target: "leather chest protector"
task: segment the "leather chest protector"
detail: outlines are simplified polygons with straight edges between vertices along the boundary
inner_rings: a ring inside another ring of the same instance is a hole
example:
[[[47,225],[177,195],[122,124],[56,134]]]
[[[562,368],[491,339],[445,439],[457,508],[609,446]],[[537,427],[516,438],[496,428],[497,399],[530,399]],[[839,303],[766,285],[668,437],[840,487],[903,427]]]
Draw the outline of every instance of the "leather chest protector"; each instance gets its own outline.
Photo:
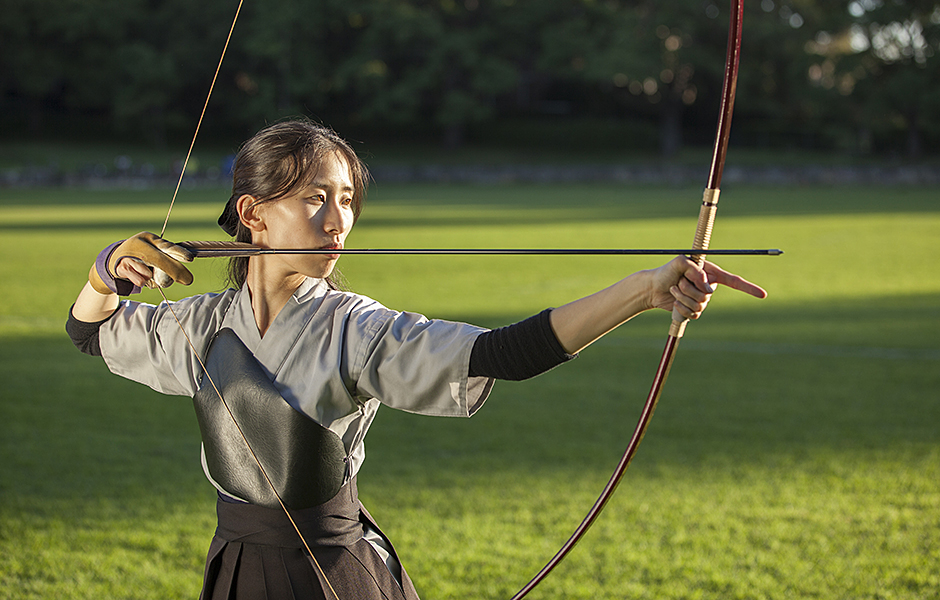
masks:
[[[279,508],[278,501],[232,420],[232,414],[287,508],[301,509],[319,505],[333,498],[343,485],[346,469],[346,453],[341,439],[334,433],[295,409],[284,400],[250,351],[231,329],[223,328],[212,340],[205,363],[208,374],[193,399],[201,433],[209,475],[226,491],[253,504],[270,508]],[[210,376],[225,400],[224,405],[210,382]]]

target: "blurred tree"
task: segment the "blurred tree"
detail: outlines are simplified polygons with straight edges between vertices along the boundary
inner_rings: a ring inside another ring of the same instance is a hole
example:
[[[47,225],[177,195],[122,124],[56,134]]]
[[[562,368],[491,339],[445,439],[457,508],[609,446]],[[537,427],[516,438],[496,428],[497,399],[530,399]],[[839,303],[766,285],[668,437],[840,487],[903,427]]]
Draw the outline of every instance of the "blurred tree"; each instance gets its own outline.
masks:
[[[740,101],[736,125],[749,145],[797,147],[825,147],[833,142],[833,130],[844,126],[846,119],[838,107],[843,98],[835,98],[811,84],[808,74],[818,58],[810,50],[818,32],[847,26],[847,15],[843,8],[825,0],[762,0],[747,6],[738,91]]]
[[[798,111],[786,113],[777,122],[817,131],[818,146],[864,153],[880,150],[895,151],[916,159],[923,153],[923,132],[932,131],[934,147],[940,139],[940,123],[936,116],[940,107],[940,59],[935,55],[940,48],[940,4],[933,0],[854,0],[846,1],[801,0],[794,14],[804,34],[794,36],[792,47],[779,55],[792,67],[783,79],[788,86],[781,93],[795,95],[793,99],[784,99],[779,108]],[[773,0],[762,0],[762,4],[771,4]]]
[[[925,131],[932,131],[934,140],[940,138],[940,62],[940,3],[933,0],[853,0],[847,7],[855,22],[847,31],[842,32],[855,56],[849,64],[854,67],[838,69],[836,86],[857,87],[862,98],[864,119],[874,128],[873,138],[898,138],[897,133],[902,133],[903,143],[889,150],[901,150],[910,158],[919,158],[923,153]]]
[[[136,0],[138,7],[129,15],[125,39],[114,51],[118,66],[113,75],[120,78],[121,84],[114,95],[112,108],[115,121],[122,130],[139,131],[157,145],[166,144],[168,132],[192,132],[200,113],[238,0],[206,0],[196,3],[185,0]],[[222,76],[222,87],[229,78]],[[216,101],[224,92],[215,96]],[[124,0],[112,0],[119,4]]]
[[[712,136],[723,71],[728,9],[726,0],[374,0],[249,0],[244,6],[204,127],[230,139],[242,139],[267,121],[303,113],[345,129],[403,136],[431,133],[452,147],[508,118],[544,123],[546,118],[588,121],[603,129],[605,120],[636,124],[634,131],[656,129],[662,154],[674,155],[685,142],[704,143]],[[734,136],[748,145],[786,145],[866,151],[899,150],[915,157],[940,146],[940,5],[937,0],[756,0],[747,4]],[[61,131],[57,123],[68,120],[99,124],[110,120],[113,131],[134,132],[157,144],[192,132],[238,0],[0,0],[4,46],[0,56],[0,121],[18,131]]]
[[[133,2],[122,3],[109,0],[0,0],[0,34],[3,40],[3,50],[0,54],[0,96],[14,114],[24,116],[27,130],[36,133],[41,131],[47,118],[75,112],[85,116],[106,112],[110,104],[110,97],[120,84],[114,76],[115,65],[113,49],[120,46],[125,36],[127,16],[134,12]]]
[[[309,114],[319,118],[329,114],[334,97],[331,93],[336,67],[353,47],[355,40],[345,4],[340,0],[276,0],[276,7],[269,3],[246,3],[236,31],[231,54],[226,65],[228,87],[219,103],[224,106],[227,118],[242,125],[249,134],[266,122],[288,115]]]
[[[350,4],[349,23],[355,30],[356,44],[336,68],[335,90],[342,94],[352,112],[352,118],[361,122],[424,126],[430,124],[441,129],[446,146],[454,147],[462,142],[468,125],[485,121],[495,116],[495,98],[514,89],[518,80],[519,51],[530,32],[524,27],[531,18],[525,7],[511,0],[361,0]]]
[[[675,0],[667,3],[649,1],[633,2],[582,2],[575,10],[570,2],[565,17],[552,21],[543,31],[541,63],[555,78],[567,81],[575,86],[589,84],[597,95],[613,102],[613,110],[623,118],[654,119],[658,125],[660,150],[663,155],[672,156],[682,147],[691,116],[693,125],[704,128],[694,141],[701,141],[711,135],[720,95],[728,31],[729,5],[699,0]],[[753,34],[748,29],[745,37]]]

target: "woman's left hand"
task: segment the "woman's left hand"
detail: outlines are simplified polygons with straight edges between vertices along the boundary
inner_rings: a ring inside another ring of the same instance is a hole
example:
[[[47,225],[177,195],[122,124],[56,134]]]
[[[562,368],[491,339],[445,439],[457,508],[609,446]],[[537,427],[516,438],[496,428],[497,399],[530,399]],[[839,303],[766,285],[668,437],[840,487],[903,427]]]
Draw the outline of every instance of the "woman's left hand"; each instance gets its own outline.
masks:
[[[707,261],[700,268],[688,258],[681,256],[653,271],[653,285],[650,291],[650,306],[670,311],[674,309],[684,318],[693,320],[698,318],[704,310],[715,290],[715,285],[723,285],[746,293],[761,299],[767,297],[767,292],[760,287]]]
[[[659,308],[670,311],[674,309],[684,319],[697,319],[705,308],[714,290],[714,285],[724,285],[741,291],[762,299],[768,295],[762,288],[709,262],[700,267],[685,256],[679,256],[659,268],[637,272],[605,289],[554,309],[550,315],[552,328],[558,340],[567,353],[576,354],[602,336],[645,310]]]

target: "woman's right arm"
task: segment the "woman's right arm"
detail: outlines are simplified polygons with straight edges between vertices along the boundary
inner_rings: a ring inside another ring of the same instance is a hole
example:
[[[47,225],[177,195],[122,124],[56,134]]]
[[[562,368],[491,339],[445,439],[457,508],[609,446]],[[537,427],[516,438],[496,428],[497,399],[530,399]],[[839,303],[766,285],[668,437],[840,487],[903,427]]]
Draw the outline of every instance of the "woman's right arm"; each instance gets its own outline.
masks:
[[[103,294],[95,290],[89,281],[81,290],[72,308],[72,316],[81,321],[88,323],[93,323],[103,321],[110,317],[117,310],[119,303],[119,296],[115,293]]]
[[[193,279],[191,274],[179,261],[190,262],[193,258],[189,251],[148,232],[142,232],[123,241],[110,245],[101,252],[89,272],[89,280],[80,293],[72,309],[72,316],[81,321],[91,323],[105,320],[113,314],[119,305],[119,294],[124,295],[135,293],[143,286],[153,287],[154,281],[163,288],[176,281],[188,286]]]
[[[128,295],[138,292],[142,286],[152,286],[155,279],[164,288],[175,280],[187,284],[192,282],[192,275],[179,261],[191,261],[192,257],[187,250],[149,233],[143,232],[123,241],[114,243],[102,250],[89,272],[88,281],[82,289],[72,307],[66,326],[66,331],[77,348],[88,355],[101,356],[98,332],[101,325],[115,313],[120,304],[119,295]]]

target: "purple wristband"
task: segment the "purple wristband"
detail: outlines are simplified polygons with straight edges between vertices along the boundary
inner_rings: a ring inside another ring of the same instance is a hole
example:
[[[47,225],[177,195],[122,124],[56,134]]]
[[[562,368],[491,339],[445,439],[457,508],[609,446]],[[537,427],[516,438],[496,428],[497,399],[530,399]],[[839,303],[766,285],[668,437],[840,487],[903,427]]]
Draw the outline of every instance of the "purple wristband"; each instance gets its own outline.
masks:
[[[116,279],[112,276],[107,267],[111,255],[116,248],[126,240],[121,240],[110,245],[101,251],[98,256],[95,263],[96,270],[103,283],[113,292],[121,296],[126,296],[140,292],[141,288],[132,284],[129,280],[123,279]]]

